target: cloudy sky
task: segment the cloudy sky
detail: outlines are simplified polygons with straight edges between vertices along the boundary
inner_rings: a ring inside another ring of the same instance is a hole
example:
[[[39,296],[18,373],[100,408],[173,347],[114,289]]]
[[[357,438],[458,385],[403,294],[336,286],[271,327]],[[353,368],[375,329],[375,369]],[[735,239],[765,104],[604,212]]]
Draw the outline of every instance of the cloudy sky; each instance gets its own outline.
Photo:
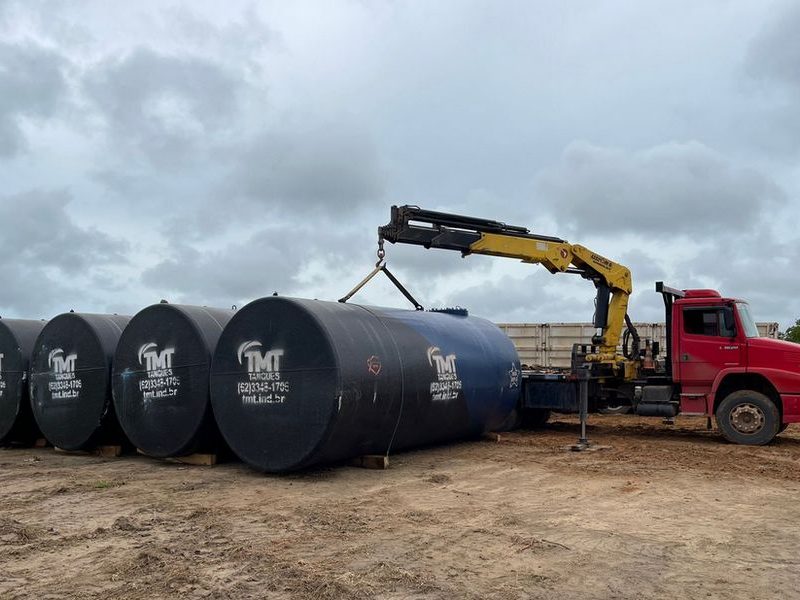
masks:
[[[391,204],[409,204],[500,220],[582,244],[632,268],[635,291],[629,311],[634,320],[661,321],[663,309],[652,283],[661,278],[678,287],[717,287],[726,294],[750,298],[757,320],[777,320],[784,327],[800,317],[800,4],[790,1],[720,0],[520,2],[414,1],[223,2],[0,1],[0,315],[45,318],[66,310],[130,313],[159,300],[221,306],[238,305],[271,292],[334,300],[350,289],[375,262],[376,228],[387,221]],[[512,261],[390,245],[387,262],[426,306],[459,305],[498,321],[590,321],[594,291],[587,281]],[[403,299],[382,282],[356,296],[360,302],[403,306]]]

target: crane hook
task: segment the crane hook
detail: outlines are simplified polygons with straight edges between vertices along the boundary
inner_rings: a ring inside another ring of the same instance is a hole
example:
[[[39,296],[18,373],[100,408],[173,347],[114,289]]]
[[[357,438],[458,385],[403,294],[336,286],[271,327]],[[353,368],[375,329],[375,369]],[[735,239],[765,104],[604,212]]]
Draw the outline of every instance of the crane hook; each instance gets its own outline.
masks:
[[[380,267],[384,260],[386,254],[384,248],[384,239],[381,237],[379,237],[377,254],[378,260],[376,263],[376,267]]]

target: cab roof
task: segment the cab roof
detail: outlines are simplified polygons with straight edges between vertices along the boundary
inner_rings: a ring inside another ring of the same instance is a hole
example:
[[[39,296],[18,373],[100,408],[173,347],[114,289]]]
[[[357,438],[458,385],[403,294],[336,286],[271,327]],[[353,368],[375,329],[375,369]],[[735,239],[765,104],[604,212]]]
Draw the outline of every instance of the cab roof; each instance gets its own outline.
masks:
[[[682,298],[677,298],[676,303],[694,303],[712,300],[720,303],[733,302],[745,302],[747,301],[722,296],[719,291],[711,289],[686,289],[688,290],[683,290],[685,294]]]

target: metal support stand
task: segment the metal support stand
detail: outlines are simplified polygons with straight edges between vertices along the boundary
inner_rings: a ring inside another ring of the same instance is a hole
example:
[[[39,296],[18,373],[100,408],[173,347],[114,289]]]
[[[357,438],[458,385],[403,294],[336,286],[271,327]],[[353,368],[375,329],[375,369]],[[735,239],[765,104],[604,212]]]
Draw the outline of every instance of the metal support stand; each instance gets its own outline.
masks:
[[[580,436],[576,444],[569,448],[573,451],[583,451],[588,449],[592,446],[588,439],[586,429],[588,417],[588,398],[589,366],[583,366],[577,370],[579,386],[579,411],[581,430]]]

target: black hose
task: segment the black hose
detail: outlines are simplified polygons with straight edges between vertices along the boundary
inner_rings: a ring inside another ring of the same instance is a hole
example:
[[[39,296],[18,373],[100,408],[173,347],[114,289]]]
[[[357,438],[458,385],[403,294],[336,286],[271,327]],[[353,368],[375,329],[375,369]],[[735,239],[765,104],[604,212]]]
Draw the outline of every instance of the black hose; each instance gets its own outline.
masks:
[[[627,328],[623,335],[622,345],[623,355],[625,358],[632,359],[638,358],[640,353],[640,337],[628,314],[625,315],[625,320]],[[632,341],[630,350],[628,349],[629,341]]]

